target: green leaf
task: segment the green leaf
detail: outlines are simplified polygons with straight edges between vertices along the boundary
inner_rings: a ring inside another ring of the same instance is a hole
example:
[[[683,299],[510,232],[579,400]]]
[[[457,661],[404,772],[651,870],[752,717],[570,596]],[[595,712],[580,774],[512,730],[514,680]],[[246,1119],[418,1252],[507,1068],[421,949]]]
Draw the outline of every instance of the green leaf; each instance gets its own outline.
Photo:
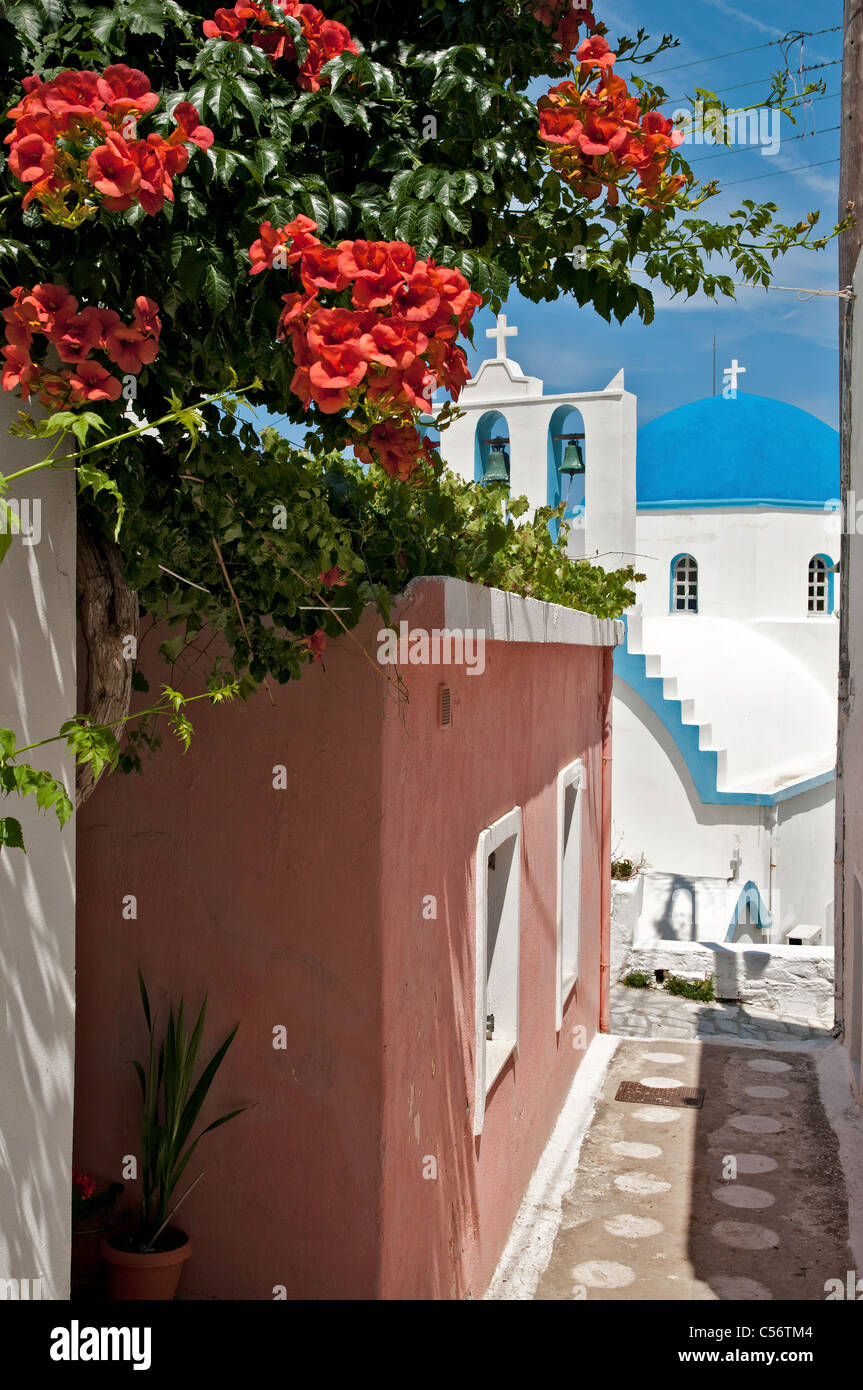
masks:
[[[20,519],[18,514],[4,498],[0,497],[0,562],[1,564],[12,544],[13,534],[20,531]]]
[[[138,34],[154,34],[162,38],[165,34],[163,6],[160,0],[134,0],[134,4],[129,11],[128,25],[131,32]]]
[[[42,23],[40,14],[34,4],[22,3],[11,6],[7,12],[7,18],[24,36],[34,42],[38,40],[42,31]]]
[[[356,99],[346,91],[329,92],[330,105],[345,125],[353,124],[356,114]]]
[[[20,823],[17,819],[10,817],[0,817],[0,847],[18,848],[26,852]]]
[[[233,80],[233,86],[239,100],[251,114],[257,130],[261,113],[263,109],[263,99],[259,89],[256,84],[241,74],[237,74]]]
[[[307,190],[303,194],[303,202],[309,215],[319,224],[319,228],[323,231],[328,227],[330,219],[330,212],[329,201],[325,194]]]
[[[151,1013],[149,999],[142,973],[139,966],[137,973],[140,995],[147,1025],[148,1031],[152,1031],[152,1026]]]
[[[106,473],[88,461],[83,461],[77,468],[79,491],[90,489],[95,497],[103,491],[107,491],[115,500],[117,509],[117,517],[114,533],[114,540],[118,537],[121,529],[125,512],[125,504],[116,482]]]
[[[231,289],[229,281],[212,262],[207,265],[204,273],[202,285],[204,295],[214,316],[220,313],[227,305],[231,298]]]
[[[161,654],[169,664],[174,664],[178,659],[186,644],[186,640],[184,636],[177,636],[162,643],[161,643],[158,649]]]

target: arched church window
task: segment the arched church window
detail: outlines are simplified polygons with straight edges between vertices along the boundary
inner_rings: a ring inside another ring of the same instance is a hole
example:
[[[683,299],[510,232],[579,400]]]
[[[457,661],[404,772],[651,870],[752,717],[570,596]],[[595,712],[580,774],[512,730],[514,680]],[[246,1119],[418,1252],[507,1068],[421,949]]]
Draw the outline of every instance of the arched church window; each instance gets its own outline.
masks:
[[[698,613],[698,565],[694,557],[687,554],[676,556],[672,563],[671,576],[671,598],[670,611]]]
[[[810,560],[808,570],[808,613],[813,614],[827,614],[833,611],[833,582],[832,563],[829,557],[822,555],[816,555]]]

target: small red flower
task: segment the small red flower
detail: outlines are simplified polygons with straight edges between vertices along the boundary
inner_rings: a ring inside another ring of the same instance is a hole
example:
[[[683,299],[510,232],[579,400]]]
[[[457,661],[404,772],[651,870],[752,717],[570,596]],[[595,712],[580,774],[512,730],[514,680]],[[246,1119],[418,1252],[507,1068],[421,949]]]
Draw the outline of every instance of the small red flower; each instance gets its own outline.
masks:
[[[68,380],[79,402],[88,401],[116,400],[120,397],[122,386],[120,381],[95,361],[86,361],[79,364],[69,375]]]
[[[120,367],[124,373],[138,375],[144,364],[152,362],[158,353],[158,341],[145,335],[136,327],[130,327],[120,323],[112,328],[107,334],[105,340],[105,349],[111,361]]]
[[[150,334],[158,341],[161,334],[161,321],[159,315],[159,305],[153,300],[145,296],[138,296],[134,302],[133,318],[136,325],[142,333]]]
[[[313,635],[300,639],[300,645],[305,646],[315,662],[322,664],[327,641],[327,636],[323,629],[318,628]]]
[[[62,361],[69,363],[81,363],[88,357],[91,351],[99,345],[102,337],[102,327],[98,313],[89,308],[66,318],[57,326],[50,336]]]
[[[19,389],[24,400],[28,401],[33,390],[39,386],[40,371],[32,362],[24,349],[15,345],[8,345],[1,350],[5,361],[0,382],[4,391]]]
[[[246,19],[238,16],[233,9],[220,8],[216,10],[213,19],[203,22],[203,31],[206,37],[218,37],[227,39],[238,40],[246,26]]]
[[[612,52],[609,43],[601,36],[595,35],[584,40],[577,48],[576,55],[584,71],[593,68],[606,69],[612,67],[616,61],[616,55]]]
[[[201,124],[199,114],[195,106],[187,102],[181,102],[174,108],[173,117],[183,135],[185,141],[193,143],[203,149],[209,148],[214,143],[214,135],[211,129]]]
[[[141,172],[134,158],[132,149],[118,132],[107,135],[105,144],[96,148],[90,156],[87,168],[87,178],[96,190],[103,195],[107,206],[114,210],[122,210],[131,207],[142,181]]]
[[[107,109],[115,117],[124,118],[133,112],[143,116],[158,106],[159,94],[152,91],[150,81],[143,72],[123,64],[116,64],[108,67],[97,81],[97,93]]]

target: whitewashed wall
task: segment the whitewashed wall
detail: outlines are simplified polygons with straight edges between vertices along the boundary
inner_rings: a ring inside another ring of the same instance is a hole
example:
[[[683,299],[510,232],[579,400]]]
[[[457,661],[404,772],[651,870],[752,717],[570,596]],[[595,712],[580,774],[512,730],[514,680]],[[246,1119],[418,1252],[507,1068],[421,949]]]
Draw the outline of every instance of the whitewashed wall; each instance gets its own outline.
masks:
[[[668,613],[671,559],[683,552],[693,553],[699,564],[699,611],[706,615],[750,622],[757,619],[808,622],[815,628],[822,626],[836,638],[837,620],[807,615],[808,565],[814,554],[827,554],[838,561],[840,523],[835,512],[753,508],[713,508],[691,510],[639,511],[637,520],[638,568],[648,577],[637,593],[646,615]],[[834,577],[834,608],[839,609],[839,574]]]
[[[40,1279],[43,1298],[68,1298],[71,1184],[74,1031],[75,819],[61,832],[55,818],[38,813],[31,796],[24,803],[13,797],[0,801],[1,812],[20,819],[28,852],[0,850],[0,1279]],[[10,496],[41,501],[41,539],[30,547],[17,537],[0,569],[0,726],[13,728],[24,743],[52,735],[76,709],[75,612],[75,476],[41,472],[10,486]],[[8,424],[21,402],[0,394],[0,470],[6,475],[43,457],[43,447],[8,436]],[[65,777],[67,789],[73,786],[73,770],[55,746],[34,754],[33,764]]]
[[[773,807],[734,804],[706,805],[699,800],[683,759],[670,734],[634,691],[615,677],[613,709],[614,739],[613,761],[612,840],[616,857],[645,858],[651,871],[696,879],[730,880],[733,859],[740,858],[734,882],[741,889],[751,879],[767,903],[771,880],[771,856],[774,864],[772,879],[778,933],[802,923],[821,926],[825,945],[832,941],[834,787],[830,782]]]

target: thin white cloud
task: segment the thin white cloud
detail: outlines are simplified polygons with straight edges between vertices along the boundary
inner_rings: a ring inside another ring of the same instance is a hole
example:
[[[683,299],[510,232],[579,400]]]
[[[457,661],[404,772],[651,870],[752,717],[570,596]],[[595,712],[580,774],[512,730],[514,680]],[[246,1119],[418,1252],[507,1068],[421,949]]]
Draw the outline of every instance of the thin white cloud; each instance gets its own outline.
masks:
[[[708,5],[729,17],[744,23],[748,24],[761,32],[780,38],[784,36],[787,31],[774,25],[766,23],[755,16],[730,4],[725,0],[704,0]]]

